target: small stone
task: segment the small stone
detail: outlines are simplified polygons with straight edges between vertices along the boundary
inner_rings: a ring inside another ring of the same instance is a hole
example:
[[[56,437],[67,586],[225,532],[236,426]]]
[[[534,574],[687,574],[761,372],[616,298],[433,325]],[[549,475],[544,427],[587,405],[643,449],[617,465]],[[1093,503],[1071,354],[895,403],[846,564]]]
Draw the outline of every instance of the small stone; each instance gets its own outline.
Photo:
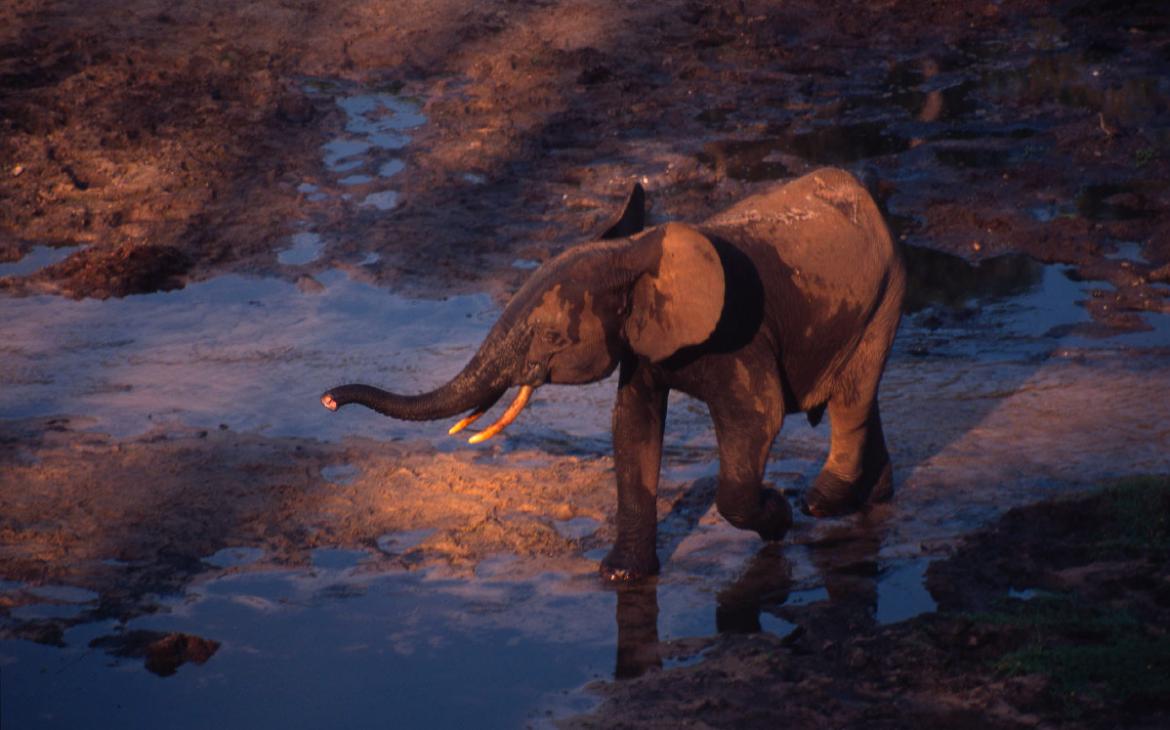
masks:
[[[11,173],[13,177],[18,177],[24,173],[25,169],[23,165],[18,164],[12,167]]]
[[[847,663],[851,669],[859,669],[864,667],[868,662],[868,658],[864,650],[859,647],[849,652]]]
[[[279,118],[292,124],[303,125],[313,120],[316,111],[310,99],[302,94],[293,94],[289,93],[282,97],[278,102],[277,111]]]
[[[325,291],[325,286],[320,282],[311,276],[307,275],[303,275],[297,279],[296,286],[302,292],[308,294],[319,294]]]

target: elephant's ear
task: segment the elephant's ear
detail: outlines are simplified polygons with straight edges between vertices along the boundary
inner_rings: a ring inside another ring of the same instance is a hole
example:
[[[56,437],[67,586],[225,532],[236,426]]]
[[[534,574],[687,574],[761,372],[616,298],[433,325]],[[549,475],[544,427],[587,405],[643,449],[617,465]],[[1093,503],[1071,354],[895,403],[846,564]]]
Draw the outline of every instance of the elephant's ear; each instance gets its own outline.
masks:
[[[662,361],[684,347],[698,344],[706,340],[714,330],[722,313],[725,291],[724,271],[719,257],[710,240],[694,228],[682,224],[670,223],[644,236],[638,244],[660,244],[661,255],[656,264],[636,281],[633,289],[629,316],[625,325],[626,340],[634,351],[654,362]]]
[[[640,183],[635,183],[620,211],[605,227],[598,239],[612,239],[629,237],[641,232],[644,228],[645,216],[645,192]]]

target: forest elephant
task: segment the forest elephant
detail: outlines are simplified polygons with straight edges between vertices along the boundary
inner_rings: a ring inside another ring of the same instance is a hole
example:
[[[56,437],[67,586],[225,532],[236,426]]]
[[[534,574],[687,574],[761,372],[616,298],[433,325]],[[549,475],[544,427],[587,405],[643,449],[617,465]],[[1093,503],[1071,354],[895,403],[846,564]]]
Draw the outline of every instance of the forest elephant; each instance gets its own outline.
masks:
[[[878,385],[901,315],[906,276],[902,257],[870,195],[850,173],[828,167],[762,191],[697,224],[670,222],[644,230],[644,193],[637,185],[616,221],[597,241],[570,248],[538,268],[512,298],[469,363],[452,380],[425,394],[401,395],[363,384],[342,385],[323,394],[322,403],[331,410],[355,402],[397,419],[433,420],[469,413],[450,430],[454,434],[481,416],[512,387],[519,387],[513,403],[495,424],[471,437],[472,444],[492,437],[515,419],[537,387],[547,384],[580,384],[599,381],[620,367],[612,430],[617,490],[616,542],[600,567],[608,579],[633,578],[658,572],[656,497],[669,390],[676,389],[708,404],[718,444],[717,510],[728,522],[770,541],[782,539],[793,522],[787,499],[763,485],[766,461],[786,414],[804,412],[814,426],[828,409],[831,429],[830,455],[804,499],[803,510],[816,517],[843,515],[892,496],[891,466],[878,409]]]

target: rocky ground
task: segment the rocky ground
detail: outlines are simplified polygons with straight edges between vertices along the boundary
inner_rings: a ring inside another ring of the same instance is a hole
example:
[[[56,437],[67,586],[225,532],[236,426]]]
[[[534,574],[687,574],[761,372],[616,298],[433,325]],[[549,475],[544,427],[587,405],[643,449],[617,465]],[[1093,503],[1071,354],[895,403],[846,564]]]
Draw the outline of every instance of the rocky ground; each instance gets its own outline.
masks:
[[[1170,92],[1170,21],[1160,3],[1016,0],[829,2],[550,0],[477,2],[260,0],[245,3],[80,0],[12,0],[0,6],[0,265],[48,246],[61,260],[26,274],[0,277],[4,297],[51,293],[77,298],[109,298],[177,288],[233,272],[283,278],[310,292],[323,273],[377,253],[362,275],[387,290],[427,297],[486,291],[501,299],[524,279],[526,268],[591,235],[637,179],[649,189],[652,221],[701,218],[762,185],[825,164],[849,166],[871,186],[901,240],[975,261],[1010,252],[1070,265],[1085,279],[1100,282],[1085,305],[1103,329],[1141,330],[1141,313],[1170,311]],[[83,413],[0,421],[0,579],[82,586],[102,595],[93,615],[134,617],[205,568],[199,559],[227,546],[260,546],[277,562],[298,566],[316,545],[372,546],[385,533],[434,529],[417,547],[378,554],[394,565],[450,564],[460,571],[499,551],[540,558],[535,569],[591,567],[582,554],[610,544],[613,503],[609,457],[566,448],[441,453],[422,443],[349,440],[340,445],[217,429],[166,426],[126,440],[88,430]],[[773,725],[781,715],[792,726],[1158,725],[1165,723],[1166,626],[1165,522],[1134,545],[1120,532],[1078,537],[1130,502],[1112,495],[1017,513],[931,569],[941,612],[892,627],[875,627],[862,606],[839,603],[800,621],[801,631],[784,640],[759,634],[664,649],[703,658],[693,666],[650,672],[603,689],[609,699],[584,725]],[[350,121],[338,100],[373,91],[408,99],[427,117],[400,151],[392,210],[356,204],[322,150]],[[711,487],[668,483],[660,497],[660,513],[703,513]],[[323,253],[305,264],[282,264],[277,255],[306,227],[321,233]],[[40,620],[4,630],[47,643],[58,641],[67,623]],[[566,538],[550,519],[593,518],[603,527],[584,539]],[[1138,492],[1151,514],[1167,514],[1164,491],[1147,484]],[[357,462],[363,469],[345,484],[325,479],[322,469]],[[1087,658],[1122,667],[1116,676],[1082,671]],[[30,597],[8,591],[4,613]]]

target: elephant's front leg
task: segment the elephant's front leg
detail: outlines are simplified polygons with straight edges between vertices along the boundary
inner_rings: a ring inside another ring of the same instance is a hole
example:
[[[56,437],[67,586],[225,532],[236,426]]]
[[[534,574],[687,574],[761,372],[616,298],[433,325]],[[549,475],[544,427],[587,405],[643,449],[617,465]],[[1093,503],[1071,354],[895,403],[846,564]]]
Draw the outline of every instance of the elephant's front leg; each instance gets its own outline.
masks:
[[[616,524],[617,538],[613,548],[601,563],[602,576],[611,580],[626,580],[658,573],[659,565],[656,550],[657,516],[657,493],[667,401],[668,389],[656,382],[649,368],[636,362],[623,362],[621,370],[612,428],[618,503]]]
[[[783,401],[778,376],[757,371],[751,379],[751,388],[746,390],[730,386],[725,397],[708,402],[715,425],[720,457],[719,478],[716,497],[716,505],[721,515],[735,527],[754,530],[766,541],[781,540],[793,523],[792,510],[786,499],[778,493],[763,486],[763,477],[772,444],[783,423]]]

